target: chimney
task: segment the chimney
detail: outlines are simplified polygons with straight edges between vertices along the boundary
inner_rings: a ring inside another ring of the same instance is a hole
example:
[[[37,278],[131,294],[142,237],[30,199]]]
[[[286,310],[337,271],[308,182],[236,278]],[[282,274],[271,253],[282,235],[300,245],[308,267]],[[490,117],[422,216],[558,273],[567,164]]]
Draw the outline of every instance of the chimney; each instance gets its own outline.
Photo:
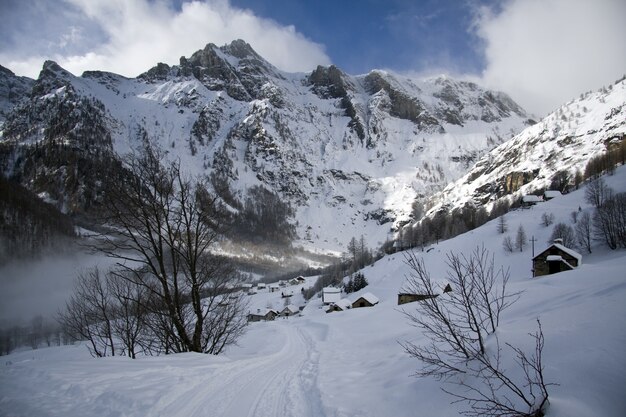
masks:
[[[563,244],[563,239],[561,238],[556,238],[558,239],[554,239],[553,243],[556,244],[564,245]]]

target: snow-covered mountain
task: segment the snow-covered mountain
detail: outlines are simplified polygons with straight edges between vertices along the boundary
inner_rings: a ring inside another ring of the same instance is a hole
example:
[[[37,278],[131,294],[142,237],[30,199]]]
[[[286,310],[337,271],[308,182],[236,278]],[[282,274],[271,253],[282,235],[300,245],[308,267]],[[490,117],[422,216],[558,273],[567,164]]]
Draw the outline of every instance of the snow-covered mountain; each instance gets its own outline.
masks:
[[[46,62],[37,81],[21,81],[24,92],[19,103],[2,95],[2,105],[12,110],[2,113],[1,170],[40,193],[44,193],[66,211],[79,212],[98,202],[98,170],[84,166],[107,167],[118,157],[142,146],[145,140],[157,144],[193,174],[211,174],[228,184],[236,196],[242,200],[250,186],[262,185],[293,205],[301,242],[338,250],[353,236],[366,235],[373,246],[385,240],[393,225],[409,220],[414,198],[426,198],[463,175],[480,156],[532,123],[526,113],[505,94],[486,90],[472,83],[443,77],[418,80],[379,70],[356,76],[346,74],[334,66],[320,67],[308,74],[281,72],[256,53],[246,42],[239,40],[221,47],[210,44],[173,66],[161,63],[132,80],[112,73],[89,71],[78,78],[51,61]],[[18,79],[3,72],[3,78]]]
[[[590,159],[603,153],[612,146],[619,145],[626,137],[626,78],[596,92],[588,92],[562,106],[535,125],[529,127],[513,138],[485,155],[461,178],[450,184],[438,195],[433,198],[438,203],[430,210],[431,214],[443,209],[448,210],[462,207],[468,204],[476,206],[487,205],[505,196],[520,195],[547,188],[556,173],[564,172],[572,181],[577,171],[584,173],[586,164]]]

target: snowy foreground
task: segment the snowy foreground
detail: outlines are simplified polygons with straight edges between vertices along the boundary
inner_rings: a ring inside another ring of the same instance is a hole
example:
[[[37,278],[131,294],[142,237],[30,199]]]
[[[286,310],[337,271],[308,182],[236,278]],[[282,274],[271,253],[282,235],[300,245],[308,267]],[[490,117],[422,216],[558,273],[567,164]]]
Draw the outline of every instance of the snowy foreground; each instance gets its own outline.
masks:
[[[411,377],[419,364],[404,353],[398,341],[421,341],[417,330],[411,327],[396,304],[396,298],[408,272],[401,253],[383,259],[362,271],[371,284],[360,292],[372,292],[382,301],[374,307],[325,314],[319,298],[312,299],[299,317],[250,324],[248,332],[238,345],[219,357],[197,354],[182,354],[133,360],[121,357],[92,359],[83,345],[17,352],[0,359],[0,416],[181,416],[333,416],[338,417],[361,416],[453,416],[463,409],[463,404],[452,404],[437,380]],[[480,243],[496,255],[496,263],[511,267],[510,291],[524,291],[519,301],[504,312],[498,333],[501,340],[532,349],[533,341],[526,333],[536,330],[536,319],[541,318],[545,339],[544,359],[546,380],[560,385],[551,387],[549,417],[626,416],[626,251],[607,251],[597,245],[592,255],[583,254],[583,265],[575,271],[531,279],[531,247],[520,253],[506,254],[502,248],[503,235],[499,235],[494,221],[476,230],[437,245],[429,252],[421,253],[433,277],[445,277],[445,255],[451,251],[468,253]],[[541,213],[554,213],[557,222],[571,223],[570,213],[579,208],[590,210],[579,191],[531,208],[507,214],[507,220],[512,238],[520,223],[536,239],[535,254],[546,248],[551,229],[540,225]],[[280,293],[261,293],[251,297],[252,308],[283,308]],[[626,168],[605,179],[616,191],[626,191]],[[300,303],[299,287],[295,287],[294,303]],[[405,304],[405,310],[415,309],[413,304]],[[348,295],[355,300],[358,293]]]

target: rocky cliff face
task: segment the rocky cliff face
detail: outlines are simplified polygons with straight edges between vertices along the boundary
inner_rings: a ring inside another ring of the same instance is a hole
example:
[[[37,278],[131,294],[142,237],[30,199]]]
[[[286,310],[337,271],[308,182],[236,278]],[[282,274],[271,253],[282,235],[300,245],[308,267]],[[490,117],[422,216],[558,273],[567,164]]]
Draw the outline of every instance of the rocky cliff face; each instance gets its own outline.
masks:
[[[74,161],[98,160],[99,165],[139,148],[146,140],[162,148],[171,159],[179,159],[192,175],[208,174],[228,185],[232,194],[242,201],[250,187],[260,185],[276,193],[295,208],[301,242],[338,250],[353,236],[367,235],[372,245],[384,240],[394,224],[408,219],[414,198],[426,198],[465,173],[475,160],[531,123],[523,110],[504,94],[485,90],[476,85],[444,77],[416,80],[382,71],[356,76],[349,75],[334,66],[318,68],[307,75],[280,72],[256,53],[247,43],[239,40],[221,47],[210,44],[173,66],[160,63],[135,79],[93,70],[78,77],[47,61],[37,81],[21,80],[9,73],[0,85],[20,85],[11,101],[2,97],[7,109],[1,139],[1,169],[37,192],[47,192],[66,211],[86,210],[98,201],[97,175],[88,175]],[[34,163],[45,148],[44,163]]]
[[[0,65],[0,124],[3,123],[7,116],[16,105],[23,99],[29,95],[35,80],[24,77],[18,77],[10,70]]]

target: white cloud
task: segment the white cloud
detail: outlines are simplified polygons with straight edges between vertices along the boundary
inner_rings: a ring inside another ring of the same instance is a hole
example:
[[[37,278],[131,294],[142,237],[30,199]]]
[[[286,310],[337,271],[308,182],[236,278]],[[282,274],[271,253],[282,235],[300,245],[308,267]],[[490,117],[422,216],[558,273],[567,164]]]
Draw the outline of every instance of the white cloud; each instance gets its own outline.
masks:
[[[239,38],[248,42],[258,53],[277,67],[286,71],[307,71],[319,64],[325,65],[331,63],[322,45],[312,42],[296,31],[293,26],[282,26],[274,21],[255,16],[251,11],[235,8],[226,0],[195,1],[182,4],[181,10],[175,10],[170,2],[162,0],[65,0],[72,8],[76,8],[95,24],[104,35],[99,43],[88,51],[74,54],[59,50],[49,57],[74,74],[93,69],[106,70],[129,76],[135,76],[149,69],[158,62],[177,64],[180,57],[190,55],[210,42],[219,46]],[[43,61],[42,57],[12,57],[5,50],[0,56],[7,66],[20,75],[37,76]],[[74,38],[60,37],[64,40],[79,41],[85,33],[74,33]]]
[[[485,41],[486,67],[482,75],[483,81],[487,86],[507,92],[523,107],[538,115],[543,115],[587,90],[595,90],[614,81],[626,72],[626,48],[624,42],[626,38],[626,2],[621,0],[511,0],[503,4],[501,13],[493,14],[487,9],[482,9],[476,25],[477,34]]]

